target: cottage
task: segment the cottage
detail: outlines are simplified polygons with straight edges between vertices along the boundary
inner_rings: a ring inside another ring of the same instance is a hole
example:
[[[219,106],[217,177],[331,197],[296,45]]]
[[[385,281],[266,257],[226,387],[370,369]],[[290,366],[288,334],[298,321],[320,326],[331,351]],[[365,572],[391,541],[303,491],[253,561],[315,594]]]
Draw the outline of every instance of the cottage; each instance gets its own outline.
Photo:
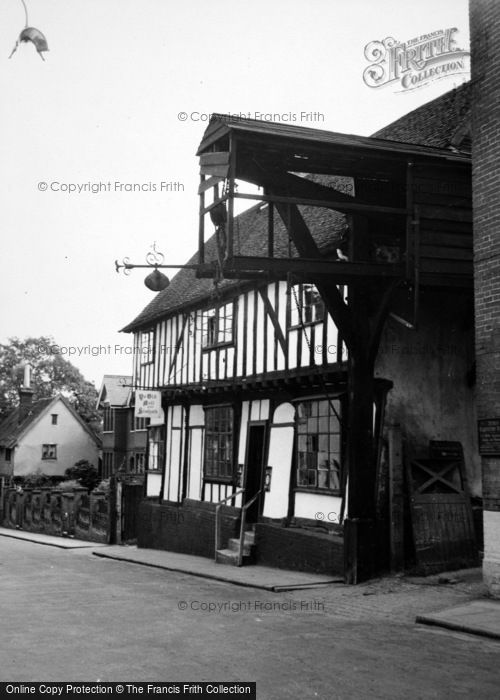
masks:
[[[48,399],[33,400],[34,392],[30,387],[29,368],[26,366],[23,386],[19,389],[20,405],[0,422],[0,477],[21,476],[39,471],[47,475],[64,475],[65,470],[81,460],[86,460],[97,467],[100,443],[97,437],[76,412],[64,396],[60,395]]]
[[[166,423],[150,430],[146,498],[141,507],[139,545],[212,556],[223,562],[241,563],[243,559],[286,568],[346,574],[346,579],[356,583],[387,563],[389,545],[387,499],[387,428],[398,423],[405,441],[405,459],[428,455],[429,443],[461,442],[468,481],[477,495],[481,485],[474,423],[471,193],[468,127],[469,89],[467,85],[416,110],[370,138],[214,115],[200,144],[200,242],[189,268],[182,270],[124,331],[135,333],[134,387],[161,391]],[[255,206],[236,216],[233,206],[238,198],[256,199]],[[259,195],[241,192],[247,182],[262,188]]]

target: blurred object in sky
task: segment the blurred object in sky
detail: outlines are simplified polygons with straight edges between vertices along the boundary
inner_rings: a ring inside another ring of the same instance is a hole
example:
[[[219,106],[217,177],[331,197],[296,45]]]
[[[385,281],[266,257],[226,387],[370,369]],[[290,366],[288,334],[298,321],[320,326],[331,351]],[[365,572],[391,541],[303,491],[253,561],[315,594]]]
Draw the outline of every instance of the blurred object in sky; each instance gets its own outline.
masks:
[[[43,33],[39,30],[33,27],[29,27],[28,12],[25,0],[20,0],[23,6],[25,15],[25,27],[21,32],[17,41],[8,59],[10,59],[17,49],[21,42],[27,43],[29,40],[34,44],[37,51],[41,58],[45,61],[42,52],[49,50],[47,41]]]
[[[45,60],[42,54],[43,51],[47,51],[49,50],[46,38],[40,30],[32,27],[26,27],[21,33],[18,40],[16,42],[15,46],[10,55],[9,58],[15,53],[20,43],[30,41],[34,44],[36,49],[42,60]]]

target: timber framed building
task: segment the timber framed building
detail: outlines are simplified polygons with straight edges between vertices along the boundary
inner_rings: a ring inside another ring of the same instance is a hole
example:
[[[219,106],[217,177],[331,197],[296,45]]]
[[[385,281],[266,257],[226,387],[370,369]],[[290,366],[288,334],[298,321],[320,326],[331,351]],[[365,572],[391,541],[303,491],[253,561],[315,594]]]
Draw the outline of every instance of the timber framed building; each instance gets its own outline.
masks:
[[[470,144],[468,124],[470,89],[466,84],[407,115],[371,138],[216,116],[210,122],[200,146],[200,243],[198,252],[189,262],[200,269],[182,269],[124,331],[135,333],[134,387],[161,390],[166,424],[149,429],[147,495],[141,506],[139,545],[213,557],[217,549],[219,561],[251,561],[285,568],[339,574],[354,582],[389,564],[390,544],[387,430],[398,423],[404,438],[406,459],[427,455],[430,441],[461,441],[469,486],[475,495],[480,494],[480,474],[475,435]],[[253,207],[235,216],[236,183],[249,182],[262,188]]]

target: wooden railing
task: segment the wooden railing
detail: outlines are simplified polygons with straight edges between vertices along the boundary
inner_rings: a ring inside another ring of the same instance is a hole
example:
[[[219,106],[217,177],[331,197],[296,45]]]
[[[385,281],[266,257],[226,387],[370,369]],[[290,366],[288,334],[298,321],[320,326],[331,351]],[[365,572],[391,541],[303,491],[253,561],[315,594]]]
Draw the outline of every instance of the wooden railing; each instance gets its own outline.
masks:
[[[238,566],[242,565],[245,532],[246,518],[248,508],[254,503],[261,494],[261,490],[259,490],[248,502],[243,505],[242,510],[240,530],[240,535],[238,557]]]
[[[240,494],[244,494],[244,489],[239,489],[231,495],[219,501],[216,507],[215,526],[215,545],[214,560],[217,561],[217,551],[221,548],[220,537],[220,521],[219,516],[222,505],[234,499]]]

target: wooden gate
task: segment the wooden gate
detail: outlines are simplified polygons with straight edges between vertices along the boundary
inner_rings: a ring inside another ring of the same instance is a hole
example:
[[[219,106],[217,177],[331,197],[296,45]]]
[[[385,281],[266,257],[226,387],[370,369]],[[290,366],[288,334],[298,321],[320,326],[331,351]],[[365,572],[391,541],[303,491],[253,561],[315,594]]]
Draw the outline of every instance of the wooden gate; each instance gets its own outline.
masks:
[[[411,517],[416,556],[417,570],[422,573],[426,574],[478,565],[478,554],[474,530],[472,510],[467,488],[462,447],[460,442],[434,441],[430,443],[429,458],[415,460],[407,465],[407,472],[410,497]]]
[[[137,539],[138,525],[138,517],[139,505],[144,495],[144,487],[143,483],[129,483],[123,482],[121,485],[121,542],[129,542]]]

